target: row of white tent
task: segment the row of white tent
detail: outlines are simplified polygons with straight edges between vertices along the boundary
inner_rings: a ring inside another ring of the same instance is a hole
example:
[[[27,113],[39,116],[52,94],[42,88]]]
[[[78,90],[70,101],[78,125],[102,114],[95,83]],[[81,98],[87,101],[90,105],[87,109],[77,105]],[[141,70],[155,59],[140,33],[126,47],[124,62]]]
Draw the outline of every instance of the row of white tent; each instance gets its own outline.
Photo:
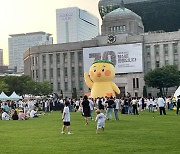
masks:
[[[8,97],[4,92],[1,92],[0,97],[1,102],[2,101],[9,100],[17,100],[22,99],[22,97],[18,95],[14,92]]]

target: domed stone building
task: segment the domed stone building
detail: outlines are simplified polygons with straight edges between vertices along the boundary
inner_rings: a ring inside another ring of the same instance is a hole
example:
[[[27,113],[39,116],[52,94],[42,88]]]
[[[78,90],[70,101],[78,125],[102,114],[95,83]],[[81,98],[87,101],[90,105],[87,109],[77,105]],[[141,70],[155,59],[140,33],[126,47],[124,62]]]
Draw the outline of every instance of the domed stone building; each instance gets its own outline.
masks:
[[[136,35],[140,34],[144,32],[144,27],[140,16],[139,16],[130,10],[123,7],[120,7],[107,14],[103,17],[101,29],[101,35],[114,34],[122,34],[124,33],[132,35]]]

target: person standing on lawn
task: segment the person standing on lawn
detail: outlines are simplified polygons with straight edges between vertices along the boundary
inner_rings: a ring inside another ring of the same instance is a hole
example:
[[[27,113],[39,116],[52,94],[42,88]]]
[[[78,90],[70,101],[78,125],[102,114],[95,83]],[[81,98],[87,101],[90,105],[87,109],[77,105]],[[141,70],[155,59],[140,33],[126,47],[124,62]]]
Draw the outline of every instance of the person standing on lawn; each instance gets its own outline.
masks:
[[[163,114],[166,115],[165,106],[165,100],[161,97],[163,96],[160,96],[157,101],[158,107],[159,105],[160,115],[162,115],[162,110],[163,112]]]
[[[64,132],[67,127],[68,136],[69,135],[71,134],[70,129],[70,116],[69,107],[70,103],[67,99],[65,102],[65,105],[62,115],[63,124],[61,134],[65,134],[65,132]]]
[[[176,98],[178,98],[177,101],[177,107],[176,114],[178,115],[179,110],[180,106],[180,95]]]
[[[88,117],[90,117],[90,104],[89,106],[90,103],[87,96],[85,94],[82,104],[82,115],[84,116],[85,120],[85,125],[88,125]]]
[[[97,110],[96,111],[97,115],[95,121],[97,121],[97,123],[96,134],[97,134],[99,129],[102,129],[104,131],[105,124],[105,120],[108,120],[108,118],[102,113],[101,112],[99,109]]]

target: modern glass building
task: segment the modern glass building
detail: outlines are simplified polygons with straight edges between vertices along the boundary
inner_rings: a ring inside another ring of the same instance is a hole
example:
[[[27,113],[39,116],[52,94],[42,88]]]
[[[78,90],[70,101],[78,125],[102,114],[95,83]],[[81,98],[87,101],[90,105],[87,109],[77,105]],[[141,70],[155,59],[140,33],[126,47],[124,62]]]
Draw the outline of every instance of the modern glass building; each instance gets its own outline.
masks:
[[[98,18],[84,10],[80,9],[76,7],[71,7],[69,8],[57,9],[56,12],[56,20],[57,38],[57,43],[61,43],[74,42],[92,39],[92,38],[96,37],[99,33],[99,22]]]
[[[18,73],[23,73],[24,69],[23,57],[23,53],[29,48],[33,46],[42,45],[53,44],[53,40],[51,36],[51,34],[43,32],[31,32],[33,33],[28,33],[16,34],[8,35],[12,37],[8,39],[9,55],[9,68],[17,70]]]
[[[168,32],[173,31],[177,31],[180,27],[180,21],[179,23],[180,15],[180,1],[178,0],[123,0],[125,7],[131,10],[140,16],[142,19],[143,25],[144,23],[145,32],[162,30]],[[100,0],[99,3],[99,10],[101,17],[115,9],[116,9],[121,6],[122,0]]]

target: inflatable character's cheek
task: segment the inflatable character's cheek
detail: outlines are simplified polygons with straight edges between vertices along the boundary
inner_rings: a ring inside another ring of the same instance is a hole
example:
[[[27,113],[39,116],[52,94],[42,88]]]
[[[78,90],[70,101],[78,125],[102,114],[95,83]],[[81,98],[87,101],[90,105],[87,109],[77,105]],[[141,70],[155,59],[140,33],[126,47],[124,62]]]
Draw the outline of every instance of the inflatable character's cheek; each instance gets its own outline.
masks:
[[[92,71],[90,71],[90,76],[93,77],[94,76],[94,72]]]
[[[110,76],[111,75],[111,71],[110,70],[106,70],[105,72],[105,76]]]

